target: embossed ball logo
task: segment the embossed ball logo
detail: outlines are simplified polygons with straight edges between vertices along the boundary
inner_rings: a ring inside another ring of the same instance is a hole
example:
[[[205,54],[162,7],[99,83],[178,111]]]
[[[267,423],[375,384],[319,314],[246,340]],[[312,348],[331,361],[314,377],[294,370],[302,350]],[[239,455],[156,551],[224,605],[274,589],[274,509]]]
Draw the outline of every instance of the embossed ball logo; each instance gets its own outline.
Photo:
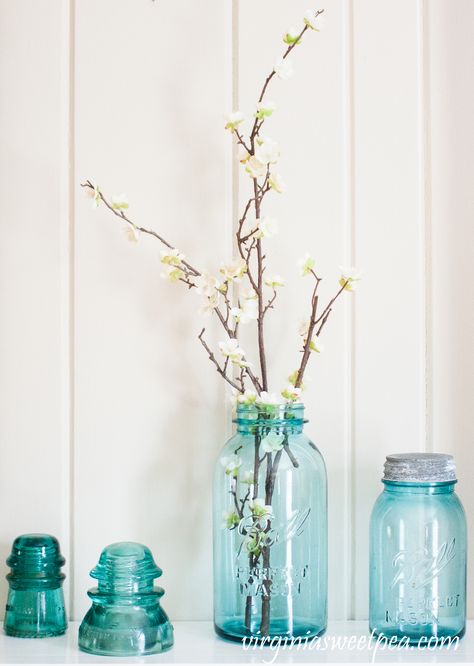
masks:
[[[398,569],[390,586],[390,590],[394,588],[399,584],[404,584],[415,590],[421,588],[434,580],[441,572],[454,558],[456,554],[456,540],[454,538],[441,544],[436,551],[426,545],[422,548],[412,552],[405,550],[399,551],[394,557],[392,561],[393,568]]]

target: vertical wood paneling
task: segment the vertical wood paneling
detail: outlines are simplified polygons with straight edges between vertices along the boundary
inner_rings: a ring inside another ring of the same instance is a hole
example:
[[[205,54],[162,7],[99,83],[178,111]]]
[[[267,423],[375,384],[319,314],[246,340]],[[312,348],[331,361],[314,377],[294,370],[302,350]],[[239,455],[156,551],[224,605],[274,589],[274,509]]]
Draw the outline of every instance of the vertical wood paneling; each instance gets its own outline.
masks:
[[[432,327],[432,410],[433,444],[435,451],[450,452],[455,456],[458,466],[459,484],[458,491],[466,508],[470,533],[470,553],[474,547],[473,523],[474,505],[473,469],[474,463],[474,421],[472,415],[472,403],[474,392],[474,357],[472,350],[474,335],[474,286],[470,277],[474,244],[474,206],[473,185],[474,163],[474,89],[472,85],[474,54],[474,4],[468,0],[452,3],[445,0],[433,0],[429,3],[428,22],[430,32],[429,107],[431,118],[431,161],[432,271],[431,275]],[[474,611],[474,582],[470,574],[468,596],[470,616]],[[472,555],[469,571],[472,575]]]
[[[351,619],[354,615],[354,582],[353,577],[356,543],[353,532],[355,520],[354,428],[355,382],[354,362],[355,358],[354,320],[356,299],[350,298],[345,301],[345,337],[344,344],[345,366],[344,409],[344,430],[345,442],[343,483],[345,499],[343,510],[344,518],[341,523],[345,536],[344,569],[343,585],[344,591],[344,605],[339,611],[338,618]],[[343,59],[342,78],[342,102],[343,106],[342,123],[343,147],[343,204],[344,226],[344,265],[355,266],[355,236],[354,229],[355,221],[354,184],[355,180],[354,157],[354,49],[353,0],[344,0],[342,7],[342,55]]]
[[[2,318],[0,333],[0,440],[1,444],[0,489],[1,518],[0,541],[1,579],[6,572],[5,559],[14,536],[27,532],[50,532],[58,537],[68,559],[68,429],[67,422],[68,384],[64,366],[67,344],[67,259],[64,255],[68,221],[63,175],[67,170],[67,104],[64,54],[67,62],[67,25],[64,20],[64,6],[60,0],[24,0],[17,2],[2,0],[0,4],[0,78],[2,93],[0,107],[0,194],[2,202],[2,241],[0,245],[0,299]],[[0,607],[5,603],[6,583],[0,586]]]
[[[164,571],[165,605],[174,619],[211,617],[212,573],[210,515],[212,469],[216,455],[223,444],[227,427],[222,384],[196,338],[202,325],[208,325],[211,344],[213,339],[213,322],[200,321],[198,295],[160,280],[160,246],[147,237],[134,246],[129,245],[119,223],[103,210],[91,211],[90,202],[79,198],[76,219],[76,372],[75,545],[77,617],[81,616],[88,602],[85,592],[91,581],[87,575],[105,545],[116,540],[138,540],[150,546]],[[170,2],[83,0],[76,5],[76,169],[78,177],[95,179],[107,193],[126,191],[130,199],[129,214],[143,225],[153,227],[178,246],[196,266],[216,272],[220,261],[227,256],[232,209],[230,144],[225,141],[223,115],[231,105],[231,4],[211,0]]]
[[[424,292],[422,232],[424,221],[420,214],[420,198],[425,194],[419,171],[419,91],[421,66],[418,47],[419,29],[413,3],[408,0],[397,3],[396,15],[405,18],[394,21],[394,4],[389,1],[358,0],[354,5],[354,153],[355,179],[355,260],[366,276],[357,295],[355,315],[355,446],[354,473],[355,483],[354,528],[355,552],[353,577],[356,619],[367,617],[368,589],[368,524],[372,505],[381,488],[379,481],[385,455],[390,452],[423,449],[425,444],[424,365]]]
[[[298,260],[308,251],[317,259],[317,272],[322,275],[321,298],[326,302],[338,290],[339,265],[346,263],[346,238],[349,219],[345,213],[344,134],[343,21],[342,2],[332,2],[326,9],[324,29],[319,33],[309,31],[290,57],[296,74],[288,81],[272,80],[266,98],[276,102],[277,110],[266,123],[264,134],[278,141],[283,155],[277,168],[288,186],[284,194],[268,194],[263,213],[279,219],[280,233],[276,238],[268,240],[269,274],[278,273],[287,279],[287,286],[282,290],[275,309],[268,317],[268,364],[271,371],[271,390],[278,392],[284,387],[288,376],[299,365],[301,340],[297,331],[300,322],[309,317],[312,282],[299,276]],[[344,305],[342,301],[335,310],[324,334],[325,352],[311,359],[305,398],[309,421],[307,431],[321,449],[328,467],[329,491],[330,552],[339,554],[330,558],[330,615],[338,619],[345,616],[348,603],[350,534],[347,521],[347,482],[348,442],[345,430],[346,408],[345,387],[350,369],[344,350],[347,344]],[[294,2],[241,0],[239,4],[240,40],[239,63],[239,100],[241,109],[250,120],[264,80],[286,48],[281,36],[292,26],[299,28],[308,3],[301,0]],[[243,173],[240,185],[242,203],[248,199],[250,179]]]

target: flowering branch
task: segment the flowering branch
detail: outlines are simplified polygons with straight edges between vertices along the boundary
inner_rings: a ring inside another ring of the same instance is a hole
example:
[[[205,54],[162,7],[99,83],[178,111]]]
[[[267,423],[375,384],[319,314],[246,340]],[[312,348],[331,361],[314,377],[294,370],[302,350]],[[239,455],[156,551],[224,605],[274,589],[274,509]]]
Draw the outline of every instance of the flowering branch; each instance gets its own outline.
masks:
[[[308,30],[319,31],[319,18],[324,10],[305,13],[303,28],[299,30],[289,29],[282,38],[287,47],[265,79],[258,98],[253,124],[247,139],[239,129],[245,117],[239,110],[228,115],[225,128],[233,134],[243,154],[238,158],[252,180],[252,194],[245,205],[237,226],[236,243],[239,259],[220,267],[221,276],[216,277],[197,269],[166,239],[155,231],[135,224],[124,211],[129,207],[124,195],[107,200],[99,189],[89,180],[82,184],[96,206],[101,203],[125,224],[128,238],[135,242],[142,233],[157,239],[166,249],[162,251],[163,276],[174,282],[181,282],[204,297],[204,312],[214,311],[228,339],[218,344],[225,361],[221,364],[203,338],[204,328],[198,337],[217,371],[232,388],[244,395],[246,378],[250,381],[257,394],[263,394],[276,405],[274,395],[267,392],[269,384],[265,344],[264,318],[274,306],[279,290],[286,283],[279,275],[267,276],[266,256],[263,242],[276,233],[276,221],[262,214],[262,205],[269,191],[282,193],[284,185],[279,175],[273,169],[281,154],[276,142],[260,134],[263,124],[274,112],[275,106],[265,98],[270,82],[276,76],[284,81],[293,73],[288,57]],[[318,288],[321,280],[314,271],[315,260],[306,255],[302,275],[312,274],[316,281],[312,294],[309,320],[303,335],[304,339],[301,362],[298,369],[290,378],[290,386],[280,393],[286,402],[292,402],[299,399],[306,369],[311,353],[322,349],[318,337],[330,316],[334,302],[344,290],[351,291],[359,278],[352,268],[340,282],[341,288],[322,311],[318,312]],[[257,342],[260,376],[254,373],[238,340],[240,324],[256,321]],[[233,306],[230,288],[238,285],[237,305]],[[250,289],[245,290],[241,283],[247,281]],[[249,221],[251,209],[255,215],[255,220]]]
[[[205,332],[205,328],[203,328],[198,336],[198,338],[206,351],[210,360],[215,366],[217,371],[229,385],[235,389],[240,392],[244,390],[243,381],[242,375],[241,374],[239,385],[228,377],[226,371],[228,362],[227,359],[223,368],[222,368],[216,359],[215,356],[207,344],[203,337]]]
[[[290,41],[289,46],[281,58],[282,62],[287,58],[296,45],[300,43],[301,39],[306,32],[324,11],[324,8],[315,12],[311,22],[308,17],[305,21],[305,26],[296,37],[292,36],[288,32],[285,36],[285,39]],[[264,122],[264,117],[259,121],[258,116],[255,120],[251,133],[251,141],[252,149],[254,146],[254,140]],[[259,97],[258,99],[258,103],[262,102],[270,82],[277,72],[274,68],[271,73],[266,78]]]
[[[174,246],[158,233],[153,230],[135,224],[123,211],[124,206],[128,208],[128,204],[122,201],[114,202],[109,202],[98,187],[88,180],[81,185],[94,200],[96,205],[100,202],[118,218],[128,225],[127,232],[130,232],[129,240],[137,240],[139,232],[148,235],[156,239],[172,252],[164,257],[171,257],[171,263],[165,263],[171,270],[166,277],[185,283],[190,289],[199,287],[193,278],[202,278],[202,273],[188,262],[184,258]],[[225,302],[227,309],[227,316],[223,314],[219,307],[213,308],[219,320],[230,340],[235,339],[237,326],[235,330],[228,324],[230,303],[225,293]],[[247,364],[242,370],[249,378],[257,392],[262,390],[260,381]],[[233,387],[243,391],[243,382],[241,382],[241,389],[225,378]],[[204,341],[199,337],[202,343]]]

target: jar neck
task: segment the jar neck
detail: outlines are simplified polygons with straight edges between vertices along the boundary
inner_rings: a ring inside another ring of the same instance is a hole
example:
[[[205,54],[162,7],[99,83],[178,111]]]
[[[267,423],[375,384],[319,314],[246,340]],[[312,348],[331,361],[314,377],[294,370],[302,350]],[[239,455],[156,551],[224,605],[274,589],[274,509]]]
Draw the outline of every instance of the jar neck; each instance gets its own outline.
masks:
[[[138,588],[132,591],[126,591],[114,589],[100,589],[97,587],[90,589],[87,593],[95,605],[102,605],[131,606],[137,606],[142,607],[159,604],[159,600],[164,595],[164,590],[160,587],[151,585]]]
[[[236,417],[233,422],[237,425],[237,433],[259,436],[264,436],[272,432],[285,435],[302,433],[304,424],[307,422],[304,418],[304,407],[301,403],[284,405],[263,405],[255,403],[251,405],[238,405]]]
[[[430,483],[401,482],[395,481],[382,480],[384,485],[384,492],[407,495],[429,495],[450,494],[454,492],[454,488],[457,481],[436,482]]]
[[[61,587],[65,578],[65,575],[61,573],[55,574],[57,575],[32,574],[24,576],[19,576],[9,572],[6,577],[8,581],[10,590],[33,590],[37,591],[48,590],[54,590]]]

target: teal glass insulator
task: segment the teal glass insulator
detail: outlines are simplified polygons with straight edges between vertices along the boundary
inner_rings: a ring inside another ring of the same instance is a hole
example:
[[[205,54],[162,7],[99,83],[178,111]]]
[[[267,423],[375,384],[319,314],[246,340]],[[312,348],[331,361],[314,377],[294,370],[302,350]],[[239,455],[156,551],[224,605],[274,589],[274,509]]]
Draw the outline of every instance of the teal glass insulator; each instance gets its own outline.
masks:
[[[11,553],[6,562],[11,571],[7,575],[9,587],[4,624],[4,630],[7,635],[25,638],[40,638],[62,635],[68,628],[62,586],[65,576],[60,569],[66,562],[60,551],[59,543],[55,537],[43,534],[26,534],[16,538],[12,546]]]
[[[278,637],[284,639],[314,637],[325,632],[327,620],[327,483],[325,465],[320,452],[304,433],[304,408],[302,404],[270,406],[271,405],[238,405],[236,422],[237,432],[224,447],[217,460],[214,478],[214,624],[217,635],[237,642],[250,637],[260,642]]]
[[[157,566],[149,549],[141,544],[130,542],[120,542],[107,546],[102,552],[98,564],[91,572],[90,576],[98,581],[98,586],[87,592],[93,603],[82,622],[79,629],[79,646],[81,650],[93,654],[111,656],[140,656],[162,652],[173,646],[173,628],[160,604],[160,600],[164,592],[162,588],[154,586],[154,580],[163,574],[161,569]]]
[[[456,472],[452,455],[412,453],[387,456],[383,480],[384,490],[376,501],[371,517],[370,534],[370,629],[377,634],[415,645],[436,645],[438,641],[464,635],[466,623],[466,571],[467,531],[465,514],[460,500],[455,492]]]

